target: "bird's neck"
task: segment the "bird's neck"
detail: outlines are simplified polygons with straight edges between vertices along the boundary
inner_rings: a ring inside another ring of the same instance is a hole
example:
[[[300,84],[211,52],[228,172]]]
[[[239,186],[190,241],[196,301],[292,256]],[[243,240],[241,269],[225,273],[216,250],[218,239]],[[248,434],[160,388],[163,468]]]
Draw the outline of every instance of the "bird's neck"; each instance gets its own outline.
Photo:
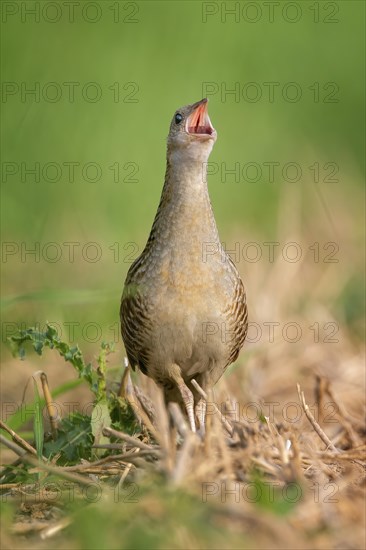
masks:
[[[180,157],[168,152],[165,181],[158,209],[151,233],[154,234],[154,238],[161,239],[175,243],[181,242],[195,244],[200,247],[203,242],[218,242],[218,234],[207,188],[207,162],[203,162],[201,159]]]

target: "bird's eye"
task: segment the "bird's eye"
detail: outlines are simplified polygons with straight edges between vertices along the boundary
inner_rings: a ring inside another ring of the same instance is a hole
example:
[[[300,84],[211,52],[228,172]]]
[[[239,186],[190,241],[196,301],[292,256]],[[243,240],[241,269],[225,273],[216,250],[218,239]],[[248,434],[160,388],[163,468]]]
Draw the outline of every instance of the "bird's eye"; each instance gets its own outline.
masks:
[[[175,122],[176,124],[180,124],[183,119],[183,116],[179,113],[178,112],[175,116]]]

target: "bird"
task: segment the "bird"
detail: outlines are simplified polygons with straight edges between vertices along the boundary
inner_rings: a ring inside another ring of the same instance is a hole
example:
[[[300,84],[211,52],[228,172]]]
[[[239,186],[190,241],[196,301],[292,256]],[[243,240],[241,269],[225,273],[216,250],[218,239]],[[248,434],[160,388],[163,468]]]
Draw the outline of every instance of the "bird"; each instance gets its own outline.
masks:
[[[207,178],[207,161],[218,136],[211,123],[208,113],[208,98],[178,109],[172,119],[167,140],[166,171],[160,201],[146,245],[141,254],[131,265],[126,277],[120,307],[121,332],[129,364],[154,380],[163,390],[166,405],[175,401],[186,413],[191,431],[204,435],[207,405],[206,400],[192,383],[194,379],[204,392],[210,391],[231,363],[236,360],[244,343],[248,328],[248,315],[245,289],[236,267],[221,243],[208,191]]]

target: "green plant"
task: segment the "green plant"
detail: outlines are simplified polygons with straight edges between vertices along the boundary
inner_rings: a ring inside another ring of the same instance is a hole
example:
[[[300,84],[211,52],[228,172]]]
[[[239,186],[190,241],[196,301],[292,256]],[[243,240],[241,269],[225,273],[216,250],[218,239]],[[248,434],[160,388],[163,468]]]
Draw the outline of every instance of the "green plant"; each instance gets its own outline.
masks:
[[[78,463],[81,459],[90,460],[106,453],[103,449],[93,450],[91,446],[110,442],[103,434],[103,429],[110,426],[118,429],[122,429],[131,433],[135,431],[137,427],[135,416],[128,403],[107,388],[106,375],[108,356],[114,352],[113,345],[103,342],[94,367],[91,363],[86,363],[80,349],[77,345],[72,347],[60,338],[55,328],[47,323],[45,330],[41,331],[34,328],[28,328],[8,338],[13,355],[25,359],[27,345],[32,347],[40,357],[46,349],[56,350],[65,361],[73,366],[82,382],[86,383],[94,396],[93,408],[90,416],[79,413],[73,413],[64,418],[59,422],[55,439],[44,442],[44,432],[42,412],[46,400],[41,398],[36,381],[34,381],[35,398],[33,403],[34,409],[34,438],[38,457],[51,458],[57,455],[57,463],[62,465]],[[20,426],[21,422],[18,411],[9,420],[9,425]],[[66,391],[70,386],[64,386]]]

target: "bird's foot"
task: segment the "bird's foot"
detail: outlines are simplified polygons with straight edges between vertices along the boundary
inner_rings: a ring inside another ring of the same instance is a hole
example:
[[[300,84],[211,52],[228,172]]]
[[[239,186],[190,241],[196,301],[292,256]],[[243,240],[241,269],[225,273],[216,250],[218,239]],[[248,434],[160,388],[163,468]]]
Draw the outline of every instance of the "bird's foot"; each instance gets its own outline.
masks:
[[[180,392],[186,409],[191,430],[195,433],[196,432],[196,428],[194,410],[194,400],[193,395],[189,388],[183,383],[178,384],[178,388]]]
[[[195,416],[197,420],[198,424],[198,428],[197,433],[202,440],[204,439],[205,433],[205,431],[206,407],[207,409],[206,401],[204,398],[200,398],[195,407]]]

